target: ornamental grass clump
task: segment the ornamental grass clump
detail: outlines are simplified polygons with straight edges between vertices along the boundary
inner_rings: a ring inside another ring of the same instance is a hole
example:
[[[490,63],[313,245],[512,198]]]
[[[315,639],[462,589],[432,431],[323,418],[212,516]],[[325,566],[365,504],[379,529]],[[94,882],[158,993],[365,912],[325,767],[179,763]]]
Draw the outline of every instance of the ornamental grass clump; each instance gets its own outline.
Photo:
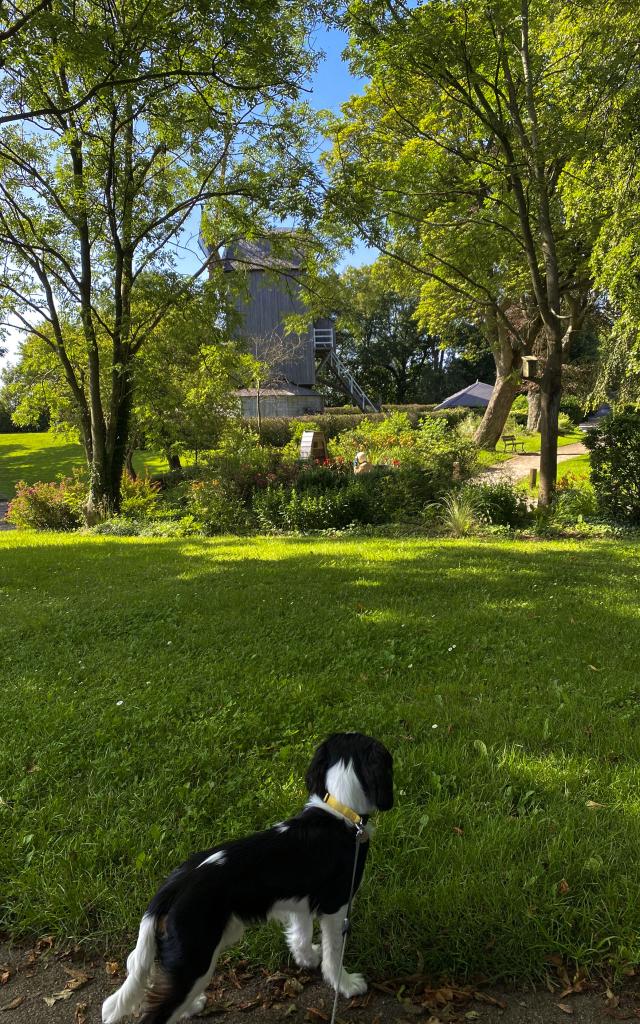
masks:
[[[437,518],[440,523],[451,536],[458,537],[466,536],[474,532],[482,523],[478,500],[469,492],[460,492],[447,493],[436,505],[438,509]]]

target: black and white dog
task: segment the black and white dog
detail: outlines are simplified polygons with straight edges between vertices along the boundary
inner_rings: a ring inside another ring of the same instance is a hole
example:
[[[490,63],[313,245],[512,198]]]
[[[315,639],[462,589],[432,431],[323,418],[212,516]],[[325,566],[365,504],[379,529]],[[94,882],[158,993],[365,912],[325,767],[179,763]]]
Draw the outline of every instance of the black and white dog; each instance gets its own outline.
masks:
[[[317,750],[305,777],[310,797],[300,814],[268,830],[197,853],[173,872],[149,905],[141,922],[137,944],[127,960],[128,975],[123,985],[102,1004],[103,1024],[113,1024],[145,1003],[141,1024],[173,1024],[183,1017],[198,1013],[207,1003],[204,994],[221,951],[239,940],[248,924],[274,918],[285,923],[287,943],[297,965],[312,968],[322,963],[323,978],[346,998],[365,992],[367,986],[363,976],[340,971],[342,928],[356,861],[355,888],[361,883],[369,842],[355,842],[371,813],[390,809],[393,804],[392,756],[376,739],[355,732],[333,734]],[[322,946],[312,944],[315,917],[320,921]]]

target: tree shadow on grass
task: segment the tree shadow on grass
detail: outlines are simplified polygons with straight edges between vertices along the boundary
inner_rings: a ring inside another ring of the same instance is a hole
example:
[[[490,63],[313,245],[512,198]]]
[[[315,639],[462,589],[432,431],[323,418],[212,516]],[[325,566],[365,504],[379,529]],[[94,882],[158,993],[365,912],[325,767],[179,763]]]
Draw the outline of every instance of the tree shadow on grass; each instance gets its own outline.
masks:
[[[13,496],[16,482],[23,480],[30,484],[40,481],[49,482],[56,480],[60,476],[69,476],[75,468],[83,468],[86,464],[81,446],[72,442],[61,442],[51,446],[35,447],[31,444],[20,442],[20,434],[12,435],[10,443],[4,440],[0,448],[0,496],[8,500]]]
[[[69,895],[96,878],[73,906],[91,906],[89,927],[102,928],[113,901],[136,922],[130,893],[150,890],[190,850],[284,817],[301,804],[303,770],[318,739],[334,729],[362,729],[384,738],[396,756],[397,808],[382,820],[374,851],[370,898],[362,897],[355,949],[404,969],[418,948],[431,970],[507,971],[512,963],[538,970],[546,953],[560,947],[570,955],[636,934],[639,912],[629,892],[637,874],[640,828],[635,797],[640,746],[640,687],[638,683],[638,548],[603,544],[278,539],[154,541],[24,536],[0,544],[5,735],[0,755],[1,791],[14,802],[7,848],[17,847],[6,873],[21,879],[41,929],[71,913]],[[14,882],[8,900],[22,921],[29,911]],[[24,864],[23,832],[36,847],[31,867]],[[65,894],[65,906],[56,910],[54,889]],[[586,800],[604,805],[592,812]]]

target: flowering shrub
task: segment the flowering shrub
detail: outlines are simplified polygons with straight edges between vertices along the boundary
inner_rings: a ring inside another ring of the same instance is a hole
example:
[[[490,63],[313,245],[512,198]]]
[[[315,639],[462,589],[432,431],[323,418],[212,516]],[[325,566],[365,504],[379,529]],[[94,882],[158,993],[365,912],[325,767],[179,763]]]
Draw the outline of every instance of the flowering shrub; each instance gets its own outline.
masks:
[[[145,477],[140,477],[134,480],[126,474],[122,478],[121,493],[121,514],[125,517],[132,519],[150,517],[160,509],[160,483]]]
[[[393,413],[381,422],[364,421],[354,430],[345,432],[329,445],[330,454],[335,458],[339,457],[351,464],[357,451],[365,450],[371,463],[379,465],[407,467],[412,466],[428,470],[434,478],[434,485],[444,489],[450,484],[456,462],[461,477],[468,476],[476,465],[477,451],[471,440],[460,436],[448,426],[447,419],[429,415],[425,416],[414,430],[406,413]]]
[[[18,527],[44,530],[73,531],[81,526],[83,519],[83,505],[86,498],[86,483],[79,474],[53,483],[36,483],[30,486],[21,480],[16,486],[16,497],[10,502],[6,517],[7,521]]]
[[[247,509],[236,486],[232,483],[214,477],[190,482],[186,500],[187,512],[196,521],[202,524],[203,532],[207,535],[225,533],[244,532],[249,524]]]

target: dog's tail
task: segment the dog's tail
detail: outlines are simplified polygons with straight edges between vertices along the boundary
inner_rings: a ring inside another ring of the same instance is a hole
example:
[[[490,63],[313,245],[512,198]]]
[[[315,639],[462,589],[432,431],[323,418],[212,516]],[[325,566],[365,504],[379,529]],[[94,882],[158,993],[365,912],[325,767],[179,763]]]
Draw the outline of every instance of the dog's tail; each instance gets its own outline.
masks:
[[[114,1024],[126,1015],[135,1012],[141,1004],[146,993],[156,955],[156,918],[148,913],[142,917],[136,946],[127,959],[127,978],[121,987],[104,1001],[102,1008],[102,1024]]]

